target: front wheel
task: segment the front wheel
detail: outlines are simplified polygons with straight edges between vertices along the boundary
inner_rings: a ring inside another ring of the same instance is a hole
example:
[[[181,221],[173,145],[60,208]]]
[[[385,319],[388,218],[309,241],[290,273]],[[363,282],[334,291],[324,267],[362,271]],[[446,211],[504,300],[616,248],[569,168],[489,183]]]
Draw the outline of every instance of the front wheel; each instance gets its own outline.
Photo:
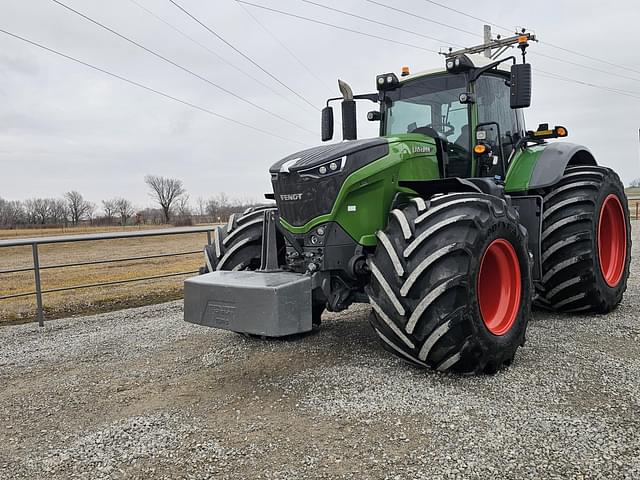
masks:
[[[418,198],[402,210],[392,210],[387,228],[377,233],[378,247],[369,262],[371,280],[366,290],[372,307],[371,322],[386,349],[414,365],[445,371],[464,373],[492,373],[511,363],[519,346],[523,344],[530,311],[531,289],[531,267],[526,230],[519,224],[516,211],[501,199],[490,195],[461,193],[440,196],[426,202]]]
[[[219,270],[255,270],[260,267],[261,255],[262,233],[264,221],[264,212],[270,210],[275,210],[274,207],[265,206],[261,207],[252,207],[246,210],[240,215],[232,214],[224,227],[218,226],[214,231],[211,245],[207,245],[204,249],[205,264],[200,270],[201,274]]]

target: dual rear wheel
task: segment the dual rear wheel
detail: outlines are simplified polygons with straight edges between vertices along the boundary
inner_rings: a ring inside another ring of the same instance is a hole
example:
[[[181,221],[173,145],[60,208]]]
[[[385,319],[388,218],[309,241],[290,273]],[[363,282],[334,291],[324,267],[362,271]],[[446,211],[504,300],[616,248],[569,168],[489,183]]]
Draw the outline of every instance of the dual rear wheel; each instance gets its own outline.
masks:
[[[536,304],[544,308],[564,312],[590,311],[604,313],[611,311],[619,304],[626,289],[631,253],[630,223],[628,206],[623,186],[618,176],[609,168],[593,166],[577,166],[568,168],[562,180],[552,188],[544,193],[544,206],[541,240],[542,264],[542,282]]]

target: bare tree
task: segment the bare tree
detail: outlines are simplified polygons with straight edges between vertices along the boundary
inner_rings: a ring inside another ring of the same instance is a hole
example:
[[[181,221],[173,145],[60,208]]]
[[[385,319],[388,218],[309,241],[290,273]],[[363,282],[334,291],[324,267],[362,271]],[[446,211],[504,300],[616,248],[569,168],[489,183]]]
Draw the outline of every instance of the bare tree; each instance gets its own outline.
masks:
[[[68,204],[64,199],[48,199],[49,207],[49,218],[52,223],[59,224],[66,224],[69,215]]]
[[[0,198],[0,225],[11,227],[15,227],[16,225],[24,220],[24,211],[22,203],[19,201],[11,201]]]
[[[97,207],[93,202],[87,202],[86,205],[85,217],[89,220],[90,224],[93,224],[93,221],[96,213]]]
[[[191,214],[190,198],[188,194],[186,194],[176,199],[176,210],[179,216],[184,218],[190,216]]]
[[[175,201],[186,193],[181,180],[153,175],[147,175],[145,178],[145,182],[148,186],[150,190],[150,196],[159,204],[163,211],[165,222],[169,223],[171,215],[171,208]]]
[[[199,196],[196,201],[197,205],[197,209],[198,215],[203,218],[206,214],[206,201],[203,197]]]
[[[33,199],[28,199],[24,202],[25,210],[29,223],[34,224],[40,224],[44,225],[48,220],[50,213],[50,200],[41,198],[31,198]]]
[[[68,205],[70,219],[73,224],[77,225],[82,218],[86,215],[90,207],[89,202],[87,202],[79,192],[75,191],[69,191],[64,195]]]
[[[109,200],[103,200],[102,203],[103,210],[107,219],[108,224],[111,225],[113,220],[114,215],[118,212],[117,203],[117,199],[111,199]]]
[[[124,198],[117,198],[113,200],[116,202],[116,210],[120,217],[120,222],[122,226],[126,225],[128,221],[131,217],[133,215],[134,211],[133,207],[130,201]]]
[[[640,187],[640,178],[636,178],[630,182],[629,187],[633,187],[635,188]]]

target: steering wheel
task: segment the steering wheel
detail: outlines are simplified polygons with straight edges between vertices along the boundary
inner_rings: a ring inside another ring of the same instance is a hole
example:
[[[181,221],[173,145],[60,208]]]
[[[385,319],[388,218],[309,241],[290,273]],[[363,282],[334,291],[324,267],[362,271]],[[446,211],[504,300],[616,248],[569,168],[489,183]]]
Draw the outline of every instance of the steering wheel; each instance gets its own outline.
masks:
[[[454,142],[450,142],[449,144],[448,142],[449,153],[456,154],[462,156],[468,156],[470,152],[465,148],[463,146],[459,145]]]
[[[441,132],[444,136],[448,137],[454,133],[455,129],[455,128],[452,124],[448,123],[433,123],[427,126],[429,126],[430,127]]]

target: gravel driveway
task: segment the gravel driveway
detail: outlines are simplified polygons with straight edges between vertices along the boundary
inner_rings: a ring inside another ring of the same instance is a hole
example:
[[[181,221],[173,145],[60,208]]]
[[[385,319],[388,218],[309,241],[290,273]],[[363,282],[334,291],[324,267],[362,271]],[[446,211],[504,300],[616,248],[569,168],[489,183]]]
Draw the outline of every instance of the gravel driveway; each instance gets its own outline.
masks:
[[[493,376],[459,377],[415,370],[381,350],[367,322],[369,307],[358,306],[340,314],[326,315],[320,332],[294,340],[262,341],[183,323],[181,302],[49,322],[44,329],[28,325],[0,328],[0,478],[92,478],[225,478],[236,479],[351,478],[355,479],[456,478],[640,478],[640,264],[634,261],[629,287],[622,305],[610,315],[559,316],[536,310],[530,323],[526,347],[520,350],[512,367]],[[640,239],[634,230],[634,256],[638,258]]]

